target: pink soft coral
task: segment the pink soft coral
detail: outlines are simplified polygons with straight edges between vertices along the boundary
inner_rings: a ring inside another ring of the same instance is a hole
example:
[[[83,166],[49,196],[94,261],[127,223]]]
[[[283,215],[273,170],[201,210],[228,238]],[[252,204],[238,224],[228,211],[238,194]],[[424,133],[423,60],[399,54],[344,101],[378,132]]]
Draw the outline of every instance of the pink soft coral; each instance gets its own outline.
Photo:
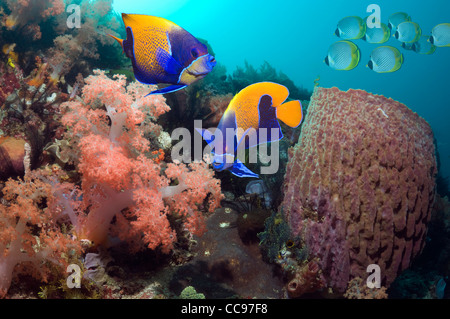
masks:
[[[57,267],[61,267],[63,273],[68,263],[68,256],[81,252],[78,242],[73,240],[69,233],[63,231],[62,224],[58,222],[61,216],[53,209],[43,209],[45,203],[55,202],[52,186],[38,179],[28,178],[24,181],[17,181],[9,179],[2,191],[3,198],[0,209],[0,298],[4,297],[10,286],[14,274],[20,272],[30,274],[45,281],[51,272],[50,263]]]
[[[76,156],[75,161],[82,176],[81,188],[83,195],[82,213],[76,214],[71,207],[67,207],[66,211],[76,223],[77,231],[80,237],[87,239],[96,244],[105,244],[111,227],[114,234],[123,240],[133,243],[133,250],[141,249],[145,245],[152,249],[161,246],[162,252],[170,252],[176,239],[176,233],[172,228],[167,217],[174,214],[184,220],[185,229],[194,234],[201,235],[205,230],[202,211],[212,212],[219,206],[221,195],[219,181],[213,178],[213,172],[207,168],[205,163],[181,164],[167,164],[151,157],[155,150],[148,138],[155,139],[162,131],[160,126],[154,123],[157,117],[170,109],[162,96],[145,96],[149,89],[136,82],[126,85],[126,77],[116,75],[114,79],[108,78],[103,71],[96,70],[93,76],[88,77],[82,93],[82,98],[65,104],[67,111],[63,118],[63,124],[71,128],[68,134],[73,143]],[[115,215],[115,224],[110,225]]]

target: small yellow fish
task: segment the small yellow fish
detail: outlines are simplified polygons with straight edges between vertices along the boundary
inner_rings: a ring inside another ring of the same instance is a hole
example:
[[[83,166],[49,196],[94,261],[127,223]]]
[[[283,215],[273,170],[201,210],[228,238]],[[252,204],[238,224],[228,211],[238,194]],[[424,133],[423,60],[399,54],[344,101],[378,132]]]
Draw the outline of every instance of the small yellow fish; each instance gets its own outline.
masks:
[[[10,67],[15,68],[15,65],[11,57],[8,57],[7,63]]]

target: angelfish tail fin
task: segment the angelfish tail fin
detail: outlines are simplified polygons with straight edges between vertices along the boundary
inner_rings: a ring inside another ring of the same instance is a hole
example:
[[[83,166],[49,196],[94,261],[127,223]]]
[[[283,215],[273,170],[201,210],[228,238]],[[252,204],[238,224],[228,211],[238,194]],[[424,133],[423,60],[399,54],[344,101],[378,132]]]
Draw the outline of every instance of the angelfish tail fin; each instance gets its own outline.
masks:
[[[287,125],[294,128],[298,126],[301,122],[303,118],[302,111],[302,106],[300,101],[298,100],[293,100],[295,101],[290,101],[285,103],[281,105],[276,108],[277,116],[277,118],[283,122]]]

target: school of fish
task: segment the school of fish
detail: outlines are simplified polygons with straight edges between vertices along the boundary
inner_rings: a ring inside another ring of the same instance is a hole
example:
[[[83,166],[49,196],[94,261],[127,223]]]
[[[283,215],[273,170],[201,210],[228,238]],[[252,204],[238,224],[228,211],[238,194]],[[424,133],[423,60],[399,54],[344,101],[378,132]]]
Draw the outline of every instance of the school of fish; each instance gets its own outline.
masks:
[[[438,47],[450,47],[450,23],[445,23],[439,24],[434,27],[429,35],[423,35],[423,31],[418,23],[412,21],[411,16],[404,12],[397,12],[389,16],[387,25],[381,22],[379,23],[378,27],[369,27],[368,20],[370,18],[363,19],[357,16],[349,16],[342,19],[338,22],[335,33],[341,40],[334,43],[330,46],[324,61],[328,66],[335,70],[342,71],[348,71],[354,69],[360,64],[361,54],[360,48],[352,41],[361,39],[371,44],[383,44],[394,38],[400,42],[402,49],[424,55],[433,55]],[[400,50],[391,45],[383,45],[376,48],[371,52],[367,67],[377,73],[390,73],[398,71],[403,65],[405,59]]]

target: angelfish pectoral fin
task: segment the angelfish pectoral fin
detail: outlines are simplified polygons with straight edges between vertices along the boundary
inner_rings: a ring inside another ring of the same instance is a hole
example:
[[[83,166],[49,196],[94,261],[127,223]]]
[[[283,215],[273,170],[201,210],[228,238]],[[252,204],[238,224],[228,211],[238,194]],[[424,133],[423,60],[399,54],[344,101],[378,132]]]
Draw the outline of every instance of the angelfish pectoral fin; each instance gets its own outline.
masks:
[[[127,27],[126,30],[127,37],[121,43],[123,50],[125,54],[128,58],[132,59],[132,62],[135,63],[134,48],[134,39],[133,32],[131,27]]]
[[[230,169],[231,173],[239,177],[248,177],[259,178],[259,175],[254,173],[250,170],[249,170],[238,158]]]
[[[172,75],[179,75],[181,72],[183,68],[173,57],[170,53],[166,51],[161,48],[157,48],[156,53],[156,59],[161,67],[169,74]]]
[[[188,85],[172,85],[165,88],[153,91],[146,95],[147,96],[151,95],[162,94],[171,93],[177,91],[186,87]]]

